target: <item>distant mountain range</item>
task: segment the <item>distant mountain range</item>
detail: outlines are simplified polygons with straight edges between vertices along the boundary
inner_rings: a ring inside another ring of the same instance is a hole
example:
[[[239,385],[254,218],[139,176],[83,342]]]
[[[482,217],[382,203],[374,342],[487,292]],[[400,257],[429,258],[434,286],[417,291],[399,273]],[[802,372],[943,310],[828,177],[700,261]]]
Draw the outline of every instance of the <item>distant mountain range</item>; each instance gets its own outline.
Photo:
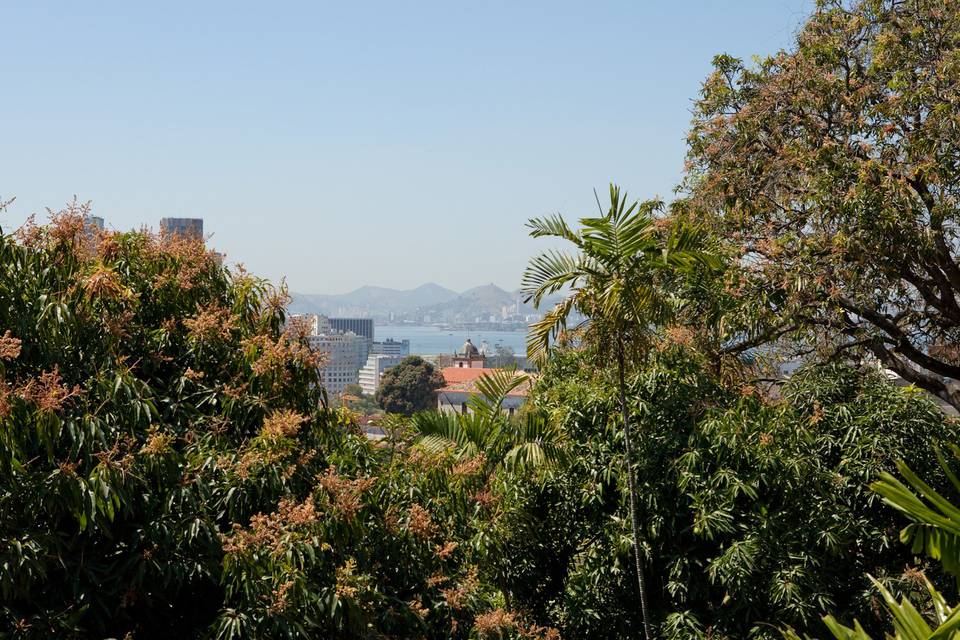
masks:
[[[401,290],[372,286],[364,286],[345,294],[311,294],[291,293],[292,301],[288,308],[294,313],[313,313],[344,317],[349,316],[372,317],[377,320],[392,320],[449,322],[473,322],[478,318],[493,315],[499,318],[504,307],[508,307],[513,314],[522,315],[535,313],[531,306],[522,304],[519,290],[507,291],[493,284],[478,286],[459,293],[433,283],[428,283],[409,290]]]

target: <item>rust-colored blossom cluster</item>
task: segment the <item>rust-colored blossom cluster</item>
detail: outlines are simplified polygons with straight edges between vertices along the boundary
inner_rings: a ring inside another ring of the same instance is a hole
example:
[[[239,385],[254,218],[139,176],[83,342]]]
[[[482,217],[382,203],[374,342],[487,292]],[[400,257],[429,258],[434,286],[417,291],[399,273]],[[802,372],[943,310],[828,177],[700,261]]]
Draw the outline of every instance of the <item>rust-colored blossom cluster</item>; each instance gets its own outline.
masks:
[[[172,434],[161,432],[157,427],[152,427],[149,431],[147,439],[140,452],[147,455],[159,455],[170,452],[175,439]]]
[[[436,549],[436,555],[439,559],[444,560],[448,559],[457,549],[459,545],[454,541],[447,541],[442,546],[438,545]]]
[[[0,379],[0,418],[4,418],[10,415],[13,409],[12,400],[13,395],[8,384],[4,381]]]
[[[118,300],[130,297],[134,294],[123,284],[119,275],[116,271],[103,263],[99,263],[81,282],[81,287],[86,297],[91,300],[97,299],[106,300]]]
[[[41,413],[54,413],[60,411],[68,399],[81,395],[81,389],[76,385],[71,388],[65,385],[59,372],[59,368],[55,366],[53,370],[40,374],[39,378],[33,378],[20,388],[19,394],[26,402],[34,404]]]
[[[134,452],[137,442],[136,438],[129,434],[125,434],[116,438],[114,443],[111,448],[94,453],[93,457],[97,459],[100,465],[109,470],[119,472],[124,475],[134,463]]]
[[[184,377],[187,379],[195,382],[201,380],[205,377],[205,373],[202,371],[196,371],[189,367],[184,371]]]
[[[352,520],[363,506],[363,495],[372,487],[377,478],[369,477],[352,479],[339,475],[334,466],[330,466],[325,473],[316,477],[319,484],[329,493],[335,510],[346,520]]]
[[[477,633],[478,637],[484,639],[503,638],[511,632],[526,640],[560,640],[561,636],[557,629],[525,623],[517,613],[508,611],[502,608],[497,608],[490,611],[477,615],[474,620],[474,629]]]
[[[183,322],[191,337],[197,340],[227,340],[231,337],[231,333],[236,327],[236,321],[231,311],[218,303],[213,303],[205,306],[198,306],[196,314]]]
[[[407,603],[409,610],[418,617],[422,619],[427,617],[431,610],[423,604],[421,596],[418,595],[412,600]]]
[[[432,537],[436,534],[438,529],[429,511],[421,505],[414,503],[410,508],[408,513],[407,530],[415,536],[424,539],[428,539]]]
[[[482,471],[485,465],[486,459],[483,453],[478,453],[477,455],[460,460],[451,470],[452,474],[457,477],[466,477],[475,475]]]
[[[441,572],[436,572],[427,578],[426,583],[427,587],[431,588],[435,588],[449,581],[449,577]]]
[[[517,629],[517,623],[515,614],[500,608],[475,616],[474,628],[481,638],[502,638],[505,632],[511,631]]]
[[[372,612],[372,606],[376,598],[369,597],[377,591],[374,578],[369,574],[357,571],[357,562],[353,557],[349,557],[343,564],[336,568],[334,590],[338,598],[351,601],[352,605],[365,610],[369,613]]]
[[[288,374],[288,366],[300,366],[314,369],[322,365],[324,358],[322,353],[312,351],[305,345],[292,341],[284,334],[275,339],[265,335],[257,335],[246,339],[243,343],[243,348],[254,350],[256,354],[256,359],[252,365],[253,372],[258,376],[274,376],[285,380]]]
[[[414,447],[410,452],[408,459],[409,463],[419,467],[424,470],[430,470],[443,468],[448,464],[449,458],[449,453],[443,452],[434,452],[425,450],[423,447]]]
[[[235,523],[231,534],[221,535],[224,552],[238,554],[264,549],[275,555],[283,553],[286,547],[286,540],[291,533],[310,527],[316,523],[318,517],[312,498],[308,497],[303,503],[287,499],[280,500],[276,511],[270,515],[258,514],[252,517],[248,529]]]
[[[206,248],[203,239],[177,234],[152,234],[144,232],[147,238],[146,250],[148,257],[158,259],[166,264],[166,268],[160,273],[153,283],[153,289],[159,289],[170,285],[186,291],[192,290],[199,282],[201,275],[215,265],[218,260],[217,255]]]
[[[293,580],[287,580],[271,592],[271,601],[267,611],[275,616],[286,610],[289,605],[290,590],[294,587],[295,583]]]
[[[695,340],[695,334],[691,328],[680,325],[670,325],[664,331],[664,339],[670,344],[683,347],[689,347],[693,345]]]
[[[463,578],[455,585],[441,590],[440,592],[447,606],[456,611],[466,608],[469,599],[475,594],[479,587],[479,581],[476,567],[471,567]]]
[[[15,359],[20,356],[22,345],[21,340],[12,336],[10,330],[6,330],[0,338],[0,360],[10,361]]]
[[[266,437],[272,439],[296,436],[299,431],[302,424],[308,420],[305,416],[290,410],[281,410],[274,413],[265,420],[261,433]]]
[[[131,328],[135,315],[135,311],[131,308],[124,308],[121,311],[104,315],[103,321],[108,333],[119,339],[123,339],[129,337]],[[169,357],[159,353],[156,355],[157,359],[167,361]]]
[[[478,503],[481,508],[488,509],[494,507],[499,501],[495,493],[488,488],[484,488],[474,493],[471,497],[474,501]]]

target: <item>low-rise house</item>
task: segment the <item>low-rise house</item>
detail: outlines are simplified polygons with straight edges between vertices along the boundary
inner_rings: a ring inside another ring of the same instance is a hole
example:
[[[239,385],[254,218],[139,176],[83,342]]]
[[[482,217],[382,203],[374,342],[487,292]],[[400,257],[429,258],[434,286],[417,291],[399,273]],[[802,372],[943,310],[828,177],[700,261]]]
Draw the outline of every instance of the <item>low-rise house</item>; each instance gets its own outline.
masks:
[[[439,412],[471,414],[470,399],[480,393],[476,386],[477,381],[483,376],[498,370],[455,366],[447,367],[442,370],[446,385],[437,392]],[[526,401],[531,382],[531,378],[527,377],[525,381],[516,388],[508,392],[501,405],[503,410],[512,417]],[[516,375],[524,375],[518,371]]]

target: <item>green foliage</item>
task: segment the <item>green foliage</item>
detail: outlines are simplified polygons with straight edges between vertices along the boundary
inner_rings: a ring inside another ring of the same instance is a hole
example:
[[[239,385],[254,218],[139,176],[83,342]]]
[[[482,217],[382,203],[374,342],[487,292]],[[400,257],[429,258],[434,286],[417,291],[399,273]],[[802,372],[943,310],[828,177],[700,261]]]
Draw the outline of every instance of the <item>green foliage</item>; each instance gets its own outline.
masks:
[[[85,228],[83,207],[76,205],[56,216],[49,227],[26,227],[15,236],[0,235],[0,525],[0,638],[76,637],[371,638],[543,637],[550,630],[533,627],[524,613],[507,609],[487,560],[504,538],[499,521],[514,510],[508,478],[492,480],[448,454],[432,454],[396,439],[381,448],[361,435],[348,412],[324,408],[314,356],[292,329],[284,333],[283,293],[242,272],[228,272],[201,244],[137,233],[95,235]]]
[[[836,607],[859,617],[867,629],[883,628],[872,601],[874,591],[865,573],[874,573],[891,592],[911,593],[912,554],[895,543],[896,518],[865,485],[880,472],[892,470],[897,455],[929,475],[938,469],[936,457],[925,444],[927,437],[953,438],[958,430],[931,401],[914,391],[897,389],[872,372],[833,365],[802,370],[782,389],[780,402],[764,401],[748,388],[745,395],[721,387],[696,358],[673,346],[654,356],[627,381],[632,411],[643,434],[634,461],[644,518],[644,554],[655,575],[666,576],[651,589],[651,607],[663,638],[774,637],[779,624],[814,632],[822,615]],[[614,386],[606,374],[582,369],[584,356],[556,355],[537,388],[537,405],[558,419],[570,442],[569,468],[546,478],[543,488],[531,489],[522,496],[532,520],[517,525],[515,546],[503,562],[513,565],[510,589],[520,606],[539,613],[568,638],[633,637],[637,622],[635,586],[630,583],[629,518],[624,498]]]
[[[526,411],[517,416],[508,415],[502,406],[508,392],[530,383],[528,376],[516,374],[515,369],[491,370],[476,380],[479,393],[470,399],[470,413],[425,412],[414,414],[411,424],[417,434],[417,444],[433,454],[452,452],[458,459],[474,461],[488,475],[500,467],[512,470],[537,467],[563,461],[565,456],[563,435],[541,411]]]
[[[900,532],[901,541],[912,546],[913,553],[926,553],[929,557],[941,561],[945,570],[956,577],[960,577],[960,548],[957,541],[960,534],[960,511],[937,490],[919,477],[906,462],[899,460],[896,467],[907,483],[901,481],[888,472],[881,473],[880,478],[870,486],[889,505],[906,515],[913,522]],[[921,611],[904,597],[899,603],[884,585],[871,578],[883,598],[897,640],[924,640],[960,637],[960,607],[950,607],[946,600],[925,575],[920,574],[928,599],[926,611]],[[824,622],[834,637],[840,640],[870,640],[871,636],[857,620],[852,628],[842,625],[832,616],[825,616]],[[960,491],[960,482],[939,450],[934,450],[941,468],[949,479],[955,491]],[[783,635],[789,640],[801,640],[794,629],[786,629]],[[955,457],[960,458],[960,448],[953,445],[951,449]]]
[[[369,416],[383,412],[374,398],[364,393],[359,384],[351,384],[345,386],[341,399],[343,405],[351,410],[365,416]]]
[[[599,217],[580,218],[581,229],[573,230],[560,215],[530,220],[528,226],[532,237],[554,237],[569,241],[576,253],[551,250],[532,259],[524,275],[521,291],[537,308],[546,296],[569,288],[569,296],[544,314],[544,318],[531,326],[527,349],[530,358],[539,359],[545,357],[551,342],[567,330],[567,321],[573,311],[579,312],[586,320],[572,332],[609,348],[618,340],[631,345],[644,336],[650,325],[664,320],[669,314],[669,303],[664,291],[657,287],[656,278],[674,269],[688,269],[696,264],[716,266],[718,260],[699,250],[700,234],[690,227],[682,224],[673,225],[666,234],[654,215],[662,209],[662,203],[656,200],[629,203],[627,194],[611,183],[609,209]]]
[[[85,228],[81,208],[76,205],[56,217],[50,227],[25,227],[19,237],[0,236],[0,323],[11,346],[0,366],[0,532],[2,627],[20,629],[25,636],[116,633],[157,624],[174,632],[204,627],[214,619],[219,594],[220,528],[268,506],[285,485],[303,484],[302,476],[245,491],[229,490],[230,471],[257,438],[264,422],[280,412],[313,415],[317,399],[309,352],[281,338],[280,297],[262,282],[244,274],[230,275],[198,244],[140,234],[91,235]],[[278,462],[290,456],[289,446],[270,449]]]
[[[611,183],[609,191],[609,209],[598,217],[580,218],[581,229],[575,231],[559,216],[529,220],[532,237],[558,237],[573,245],[574,254],[553,250],[532,259],[524,275],[521,289],[529,302],[539,307],[545,296],[569,289],[567,296],[544,314],[543,319],[531,325],[528,340],[528,355],[541,362],[548,356],[550,343],[566,333],[568,319],[575,310],[584,316],[584,321],[572,331],[573,337],[590,346],[597,357],[615,359],[627,470],[627,481],[635,570],[643,619],[644,637],[653,640],[641,555],[639,497],[632,465],[633,435],[624,379],[631,361],[647,347],[652,327],[662,324],[672,315],[673,297],[660,283],[675,273],[694,271],[694,267],[717,267],[720,263],[713,255],[700,251],[701,237],[692,227],[676,220],[665,234],[654,216],[663,207],[660,201],[628,202],[627,194]]]
[[[798,33],[793,47],[748,65],[727,55],[718,56],[697,103],[689,139],[688,214],[713,228],[738,259],[724,284],[745,311],[740,328],[751,340],[768,341],[784,335],[808,347],[874,357],[907,380],[960,408],[960,395],[949,380],[960,378],[955,346],[960,338],[960,265],[956,187],[960,180],[960,109],[960,63],[960,7],[948,0],[898,2],[823,0]]]
[[[429,363],[417,356],[408,356],[398,365],[389,369],[383,373],[376,397],[376,403],[387,412],[410,415],[418,411],[425,411],[436,408],[436,391],[445,384],[442,374]]]

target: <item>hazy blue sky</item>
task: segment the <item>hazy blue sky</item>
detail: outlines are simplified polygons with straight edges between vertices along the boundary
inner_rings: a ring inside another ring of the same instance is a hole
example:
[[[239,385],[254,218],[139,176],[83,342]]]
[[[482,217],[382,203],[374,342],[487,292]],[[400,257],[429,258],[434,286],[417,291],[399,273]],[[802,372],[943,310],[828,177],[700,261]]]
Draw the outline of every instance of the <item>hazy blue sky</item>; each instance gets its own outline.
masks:
[[[78,3],[0,2],[0,198],[18,197],[0,223],[6,229],[77,196],[93,200],[95,213],[117,230],[156,224],[161,216],[202,216],[213,245],[258,274],[277,279],[285,275],[293,291],[336,294],[366,283],[407,289],[430,280],[458,290],[490,281],[509,289],[517,286],[526,260],[543,245],[526,237],[522,223],[529,217],[559,210],[572,217],[593,212],[592,189],[616,180],[638,197],[669,196],[681,173],[690,108],[714,53],[726,52],[743,57],[769,53],[787,44],[812,4],[811,0],[637,0],[633,2],[445,2]]]

